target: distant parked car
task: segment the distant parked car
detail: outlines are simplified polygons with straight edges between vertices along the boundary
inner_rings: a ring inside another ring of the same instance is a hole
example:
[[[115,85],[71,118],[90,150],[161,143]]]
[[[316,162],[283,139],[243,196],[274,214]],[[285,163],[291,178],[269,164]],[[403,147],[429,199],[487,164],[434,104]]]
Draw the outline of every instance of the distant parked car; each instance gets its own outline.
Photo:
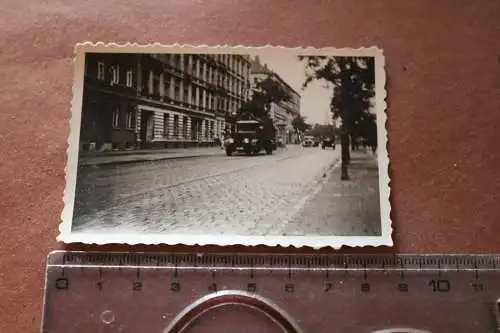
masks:
[[[323,149],[325,149],[327,147],[333,147],[331,148],[335,149],[335,143],[333,138],[329,137],[324,137],[321,143],[322,150]]]
[[[302,145],[304,147],[313,147],[315,143],[314,137],[312,136],[306,136],[303,138]]]

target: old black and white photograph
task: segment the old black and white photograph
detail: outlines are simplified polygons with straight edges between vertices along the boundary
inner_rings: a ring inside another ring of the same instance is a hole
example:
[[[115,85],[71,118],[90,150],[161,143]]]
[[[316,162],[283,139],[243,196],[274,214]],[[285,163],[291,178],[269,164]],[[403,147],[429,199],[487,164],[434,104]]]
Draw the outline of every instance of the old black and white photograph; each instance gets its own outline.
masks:
[[[59,240],[64,242],[150,244],[308,246],[313,248],[351,246],[392,246],[390,211],[386,121],[385,60],[382,50],[375,47],[359,48],[310,48],[216,46],[108,44],[87,42],[75,46],[75,67],[64,202]]]

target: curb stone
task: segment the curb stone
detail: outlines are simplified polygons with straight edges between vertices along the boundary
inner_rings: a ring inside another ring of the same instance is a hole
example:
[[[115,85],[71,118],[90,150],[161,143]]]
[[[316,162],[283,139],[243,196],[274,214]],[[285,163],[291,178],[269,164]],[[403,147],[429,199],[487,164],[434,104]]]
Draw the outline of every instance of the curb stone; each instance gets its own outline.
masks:
[[[217,154],[202,154],[198,155],[178,156],[172,156],[157,158],[148,159],[148,158],[137,159],[120,161],[98,162],[92,163],[94,162],[85,162],[78,165],[80,167],[97,167],[101,166],[120,165],[130,164],[137,163],[152,162],[168,160],[177,159],[185,159],[205,157],[222,156]]]

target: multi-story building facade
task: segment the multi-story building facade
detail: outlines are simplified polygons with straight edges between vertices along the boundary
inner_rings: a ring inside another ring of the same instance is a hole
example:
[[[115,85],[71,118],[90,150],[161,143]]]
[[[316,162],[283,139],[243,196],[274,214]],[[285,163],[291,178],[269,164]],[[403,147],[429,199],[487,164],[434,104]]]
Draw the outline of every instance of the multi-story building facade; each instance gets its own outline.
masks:
[[[250,58],[244,55],[212,54],[129,54],[95,53],[86,56],[81,133],[80,141],[84,145],[95,145],[97,149],[104,149],[134,147],[169,147],[174,146],[211,145],[220,137],[225,128],[227,115],[236,112],[249,97]]]
[[[276,82],[280,84],[290,97],[290,99],[286,101],[282,101],[278,103],[272,103],[270,110],[270,114],[277,130],[277,136],[282,142],[288,144],[297,142],[297,134],[294,129],[292,123],[293,119],[298,115],[300,115],[300,94],[297,92],[276,73],[268,68],[266,64],[262,64],[260,59],[258,56],[251,60],[251,66],[250,79],[252,90],[257,89],[258,83],[268,78],[272,79]]]

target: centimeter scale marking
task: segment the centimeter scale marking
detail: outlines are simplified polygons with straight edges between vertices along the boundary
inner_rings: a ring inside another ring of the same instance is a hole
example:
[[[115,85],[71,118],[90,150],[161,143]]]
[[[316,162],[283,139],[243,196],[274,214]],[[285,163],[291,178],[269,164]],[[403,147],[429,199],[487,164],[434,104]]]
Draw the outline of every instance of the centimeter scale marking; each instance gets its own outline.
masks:
[[[43,333],[102,331],[165,332],[204,332],[368,332],[500,332],[500,255],[343,255],[259,254],[212,254],[112,253],[56,251],[49,255],[47,266],[46,289]],[[254,312],[262,313],[270,322],[259,322]],[[75,321],[67,321],[69,317],[81,318],[87,316],[75,328]],[[234,310],[235,305],[251,309],[249,313]],[[229,306],[230,311],[218,312],[213,309]],[[129,318],[144,318],[141,326]],[[203,316],[208,310],[217,314],[207,317]]]
[[[496,270],[500,265],[500,255],[415,255],[343,255],[261,254],[227,254],[211,253],[207,254],[187,253],[128,253],[108,252],[104,253],[94,252],[78,252],[54,251],[49,257],[48,266],[104,266],[166,267],[178,266],[183,264],[192,268],[250,268],[281,269],[285,268],[297,270],[306,269],[370,269],[423,270],[427,269],[440,271],[447,270]]]

